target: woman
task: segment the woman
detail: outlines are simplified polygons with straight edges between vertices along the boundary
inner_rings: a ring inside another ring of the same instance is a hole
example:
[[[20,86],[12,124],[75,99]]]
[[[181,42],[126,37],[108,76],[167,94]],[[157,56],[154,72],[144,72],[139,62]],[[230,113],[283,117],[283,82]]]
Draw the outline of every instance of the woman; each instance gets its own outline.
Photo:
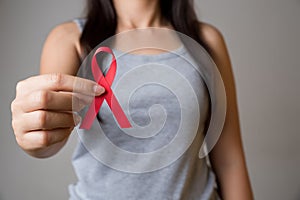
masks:
[[[245,162],[240,133],[234,80],[229,57],[224,40],[220,32],[214,27],[206,23],[196,21],[196,16],[192,6],[192,1],[180,0],[159,1],[135,0],[128,1],[118,0],[88,0],[88,13],[86,22],[78,21],[61,24],[52,30],[45,43],[41,58],[40,75],[29,78],[18,83],[16,89],[16,97],[11,106],[13,119],[12,123],[17,142],[22,149],[30,155],[39,158],[46,158],[54,155],[65,145],[71,132],[80,120],[68,111],[74,111],[72,104],[72,99],[75,95],[79,101],[84,101],[78,96],[101,96],[104,92],[104,88],[93,81],[81,78],[76,78],[76,83],[74,88],[75,77],[81,64],[81,59],[97,45],[114,34],[137,28],[158,27],[166,27],[186,34],[201,44],[209,53],[218,67],[224,82],[227,96],[227,113],[224,127],[219,140],[209,156],[212,168],[218,184],[218,195],[216,190],[206,191],[209,184],[208,176],[204,175],[200,169],[199,181],[194,178],[186,178],[194,175],[191,170],[183,174],[175,174],[171,167],[161,171],[142,174],[128,174],[107,169],[99,163],[94,163],[93,159],[82,146],[79,146],[74,157],[74,165],[79,178],[78,184],[70,186],[70,199],[215,199],[219,198],[233,200],[242,200],[253,199]],[[201,187],[197,185],[198,181],[205,183]],[[172,173],[167,175],[165,170],[169,170]],[[180,176],[182,180],[172,179]],[[188,167],[191,163],[182,163]],[[81,24],[82,32],[77,26]],[[206,165],[204,169],[210,169]],[[99,175],[105,170],[105,174]]]

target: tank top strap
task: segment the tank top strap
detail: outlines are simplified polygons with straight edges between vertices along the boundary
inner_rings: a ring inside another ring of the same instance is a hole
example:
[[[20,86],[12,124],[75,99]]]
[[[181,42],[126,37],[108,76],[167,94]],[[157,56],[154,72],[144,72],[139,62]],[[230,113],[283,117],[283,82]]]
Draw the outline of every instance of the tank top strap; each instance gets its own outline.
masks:
[[[72,21],[77,24],[78,28],[80,31],[81,33],[83,30],[85,25],[86,19],[84,18],[77,18]]]

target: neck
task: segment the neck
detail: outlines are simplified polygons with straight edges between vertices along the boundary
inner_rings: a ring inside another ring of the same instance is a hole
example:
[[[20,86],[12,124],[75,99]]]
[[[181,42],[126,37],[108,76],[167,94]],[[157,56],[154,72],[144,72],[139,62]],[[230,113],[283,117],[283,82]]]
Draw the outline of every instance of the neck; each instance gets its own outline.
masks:
[[[118,32],[125,30],[138,28],[157,27],[162,27],[166,25],[161,15],[159,0],[113,0],[114,5],[116,10],[118,23]]]

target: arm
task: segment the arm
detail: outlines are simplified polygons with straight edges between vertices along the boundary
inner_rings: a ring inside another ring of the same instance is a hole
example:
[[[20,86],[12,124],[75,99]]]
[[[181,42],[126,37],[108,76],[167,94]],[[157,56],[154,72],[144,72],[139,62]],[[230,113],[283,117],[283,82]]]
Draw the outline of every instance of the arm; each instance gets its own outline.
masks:
[[[43,50],[41,55],[40,68],[40,74],[60,73],[64,74],[75,75],[80,65],[80,60],[78,54],[78,46],[77,42],[80,36],[78,29],[74,23],[66,23],[58,26],[53,29],[49,34],[44,44]],[[41,150],[34,152],[33,156],[38,155],[42,157],[48,157],[53,155],[57,153],[66,143],[70,134],[74,127],[70,127],[70,129],[66,131],[60,131],[56,134],[61,134],[66,136],[63,140],[59,142],[49,146]]]
[[[227,96],[227,110],[225,122],[222,133],[216,145],[210,154],[211,165],[216,174],[221,193],[223,199],[234,200],[252,200],[253,196],[247,171],[244,153],[242,145],[239,121],[237,102],[236,92],[233,73],[227,48],[222,34],[214,27],[204,23],[200,23],[203,38],[205,43],[208,47],[208,51],[216,64],[222,77],[224,83]]]
[[[80,50],[79,43],[80,33],[75,23],[70,22],[59,25],[52,30],[48,36],[45,42],[42,53],[41,57],[40,68],[40,74],[55,73],[59,73],[72,75],[76,75],[80,65],[80,59],[79,55],[81,51]]]
[[[12,117],[12,124],[17,142],[22,149],[31,156],[39,158],[44,158],[52,156],[58,152],[65,144],[74,127],[79,121],[79,117],[73,114],[73,111],[78,111],[96,95],[102,94],[104,89],[93,81],[75,77],[80,64],[79,56],[79,31],[74,23],[65,23],[53,29],[45,42],[41,58],[40,75],[31,77],[18,83],[16,89],[16,97],[11,105]],[[77,84],[74,85],[75,80]]]

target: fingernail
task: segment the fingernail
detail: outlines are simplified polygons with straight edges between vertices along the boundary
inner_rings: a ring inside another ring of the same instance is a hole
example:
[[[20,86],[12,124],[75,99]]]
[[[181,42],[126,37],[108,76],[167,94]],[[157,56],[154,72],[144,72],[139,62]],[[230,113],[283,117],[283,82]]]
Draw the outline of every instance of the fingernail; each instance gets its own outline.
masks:
[[[100,95],[101,94],[105,91],[104,87],[103,87],[99,85],[95,85],[94,87],[94,91],[96,95]]]

